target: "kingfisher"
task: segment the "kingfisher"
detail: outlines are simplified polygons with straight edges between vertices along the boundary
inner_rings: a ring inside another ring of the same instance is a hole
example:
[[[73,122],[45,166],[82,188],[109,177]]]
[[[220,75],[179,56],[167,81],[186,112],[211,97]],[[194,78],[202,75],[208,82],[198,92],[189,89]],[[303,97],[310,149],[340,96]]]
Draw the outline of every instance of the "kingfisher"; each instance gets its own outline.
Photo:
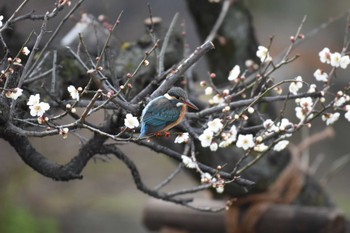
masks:
[[[172,128],[180,123],[184,117],[187,110],[187,106],[193,109],[198,110],[196,106],[188,100],[187,94],[182,88],[178,87],[172,87],[167,93],[154,99],[148,103],[145,107],[142,112],[141,121],[141,127],[139,139],[148,136],[152,136],[158,133],[166,132]]]

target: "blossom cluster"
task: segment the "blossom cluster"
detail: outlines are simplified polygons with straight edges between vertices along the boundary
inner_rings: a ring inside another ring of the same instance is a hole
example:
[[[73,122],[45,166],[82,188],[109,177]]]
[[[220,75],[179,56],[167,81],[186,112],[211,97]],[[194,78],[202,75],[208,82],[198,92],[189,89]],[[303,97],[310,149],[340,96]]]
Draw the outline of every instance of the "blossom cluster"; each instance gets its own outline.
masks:
[[[22,65],[22,60],[19,56],[13,57],[8,57],[7,60],[8,64],[7,68],[4,69],[0,71],[0,82],[4,80],[1,79],[6,78],[10,78],[10,75],[14,74],[15,70],[15,67],[21,67]],[[28,56],[30,52],[30,50],[26,46],[22,48],[21,53],[22,54],[26,56]],[[0,16],[0,29],[2,24],[1,19],[2,16]],[[7,98],[11,98],[13,97],[9,97]]]
[[[29,107],[30,111],[30,115],[34,117],[36,116],[41,117],[43,116],[46,111],[50,109],[50,105],[49,104],[45,102],[41,102],[40,99],[40,94],[34,94],[36,95],[31,95],[27,103],[27,104]]]
[[[262,143],[263,139],[275,133],[278,134],[282,134],[281,139],[289,137],[291,135],[288,132],[292,130],[294,126],[288,119],[284,118],[279,122],[275,124],[271,119],[267,119],[267,120],[263,122],[265,129],[264,133],[258,136],[254,136],[253,134],[237,134],[237,128],[234,124],[227,132],[222,131],[220,136],[215,137],[216,133],[223,129],[221,121],[219,125],[219,118],[215,119],[216,123],[213,121],[208,122],[208,128],[204,130],[202,134],[197,138],[200,140],[202,147],[209,147],[212,151],[216,151],[219,147],[224,148],[230,146],[234,141],[236,147],[242,149],[246,151],[251,149],[257,152],[265,152],[269,148],[266,144]],[[273,150],[277,151],[281,151],[288,145],[289,141],[284,140],[278,142],[274,145]],[[217,130],[217,132],[213,131],[212,125],[214,123],[217,127],[213,128]],[[214,140],[221,141],[219,144]]]
[[[260,152],[264,152],[270,147],[276,151],[282,151],[290,142],[286,139],[291,136],[296,126],[286,118],[281,119],[280,121],[274,122],[270,119],[266,119],[263,123],[265,131],[254,134],[239,134],[236,125],[227,125],[224,119],[216,118],[208,122],[206,127],[198,137],[202,147],[209,147],[213,152],[220,148],[229,146],[235,142],[235,146],[246,151],[252,150]],[[312,97],[296,98],[295,116],[302,124],[314,118],[315,104]],[[346,69],[350,63],[350,59],[348,55],[337,52],[332,53],[328,48],[324,48],[319,54],[320,61],[330,65],[334,68],[338,68]],[[206,87],[206,83],[200,83],[205,89],[205,95],[211,95],[216,92],[213,97],[209,100],[209,104],[214,105],[223,105],[226,101],[225,97],[229,95],[230,91],[226,90],[220,91],[213,86]],[[350,104],[346,105],[350,100],[349,96],[340,91],[337,94],[332,103],[334,109],[345,111],[344,117],[350,121]],[[305,82],[300,75],[290,81],[288,92],[296,96],[303,87]],[[268,64],[272,63],[272,58],[269,52],[269,49],[263,46],[259,46],[256,54],[262,64]],[[237,83],[244,79],[244,75],[246,71],[242,71],[240,66],[235,65],[229,73],[228,80]],[[324,113],[321,118],[328,126],[339,120],[340,114],[338,111],[333,113]],[[321,69],[317,69],[313,74],[316,80],[326,84],[329,80],[329,74]],[[264,144],[265,138],[274,133],[278,136],[270,146]],[[306,84],[309,88],[306,93],[315,93],[318,89],[316,84]],[[254,108],[250,107],[246,109],[249,114],[254,113]],[[223,112],[227,112],[231,110],[229,106],[223,107]],[[324,97],[322,97],[320,102],[324,102]],[[216,76],[211,74],[211,78]]]
[[[339,67],[343,69],[346,69],[350,63],[350,59],[348,55],[343,55],[338,52],[331,53],[329,48],[325,47],[322,51],[319,52],[319,57],[321,62],[323,63],[330,64],[331,66],[336,68]]]
[[[327,112],[323,114],[321,118],[327,125],[331,125],[339,119],[341,114],[337,110],[347,111],[344,116],[349,122],[350,119],[349,105],[345,105],[350,101],[350,97],[342,91],[338,91],[335,96],[333,103],[333,107],[335,111],[334,113]],[[345,69],[350,65],[350,59],[349,55],[347,55],[337,52],[331,52],[329,48],[325,47],[318,53],[321,64],[322,63],[328,64],[334,69],[338,68]],[[321,69],[317,69],[313,75],[317,81],[320,81],[325,83],[329,83],[329,74]]]
[[[204,184],[209,184],[214,188],[215,188],[217,193],[223,193],[224,189],[225,182],[224,179],[221,178],[219,174],[215,174],[217,175],[215,177],[210,174],[206,172],[201,172],[201,183]],[[183,155],[180,157],[182,158],[182,162],[187,168],[192,169],[196,168],[197,166],[196,162],[191,158],[187,156]]]

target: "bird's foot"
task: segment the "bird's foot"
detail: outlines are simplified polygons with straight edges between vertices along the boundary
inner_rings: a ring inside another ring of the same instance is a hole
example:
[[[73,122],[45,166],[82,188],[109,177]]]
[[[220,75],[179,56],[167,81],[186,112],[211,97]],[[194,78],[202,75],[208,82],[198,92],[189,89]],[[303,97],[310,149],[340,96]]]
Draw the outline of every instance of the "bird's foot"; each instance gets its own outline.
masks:
[[[162,132],[157,132],[153,134],[155,135],[153,136],[158,137],[162,136]]]
[[[153,135],[156,137],[162,137],[163,136],[169,138],[170,136],[170,132],[158,132]]]

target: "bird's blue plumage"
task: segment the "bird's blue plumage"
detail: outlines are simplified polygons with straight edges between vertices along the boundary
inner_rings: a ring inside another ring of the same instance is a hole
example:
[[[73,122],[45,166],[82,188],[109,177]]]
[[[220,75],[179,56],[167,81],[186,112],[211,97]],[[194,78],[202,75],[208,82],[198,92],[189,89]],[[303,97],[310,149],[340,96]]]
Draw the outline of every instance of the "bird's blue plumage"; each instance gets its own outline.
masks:
[[[181,111],[181,107],[177,105],[178,101],[174,99],[175,100],[170,100],[163,96],[159,96],[148,103],[142,112],[141,121],[141,128],[140,137],[145,137],[143,136],[151,135],[162,130],[167,126],[177,121],[179,118]]]

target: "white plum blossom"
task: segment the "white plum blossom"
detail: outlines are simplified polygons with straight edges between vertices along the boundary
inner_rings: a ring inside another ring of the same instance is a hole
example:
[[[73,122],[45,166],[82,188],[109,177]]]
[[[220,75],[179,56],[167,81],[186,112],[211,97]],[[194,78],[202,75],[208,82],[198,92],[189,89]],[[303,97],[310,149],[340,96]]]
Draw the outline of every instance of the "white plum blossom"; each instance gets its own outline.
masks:
[[[302,107],[311,107],[313,105],[313,101],[311,97],[303,97],[305,98],[301,98],[299,102],[299,105]]]
[[[235,142],[237,135],[237,129],[235,125],[232,125],[229,131],[230,135],[231,134],[229,138],[232,138]]]
[[[221,104],[225,102],[225,101],[222,95],[221,94],[217,94],[213,96],[211,100],[209,100],[209,103],[212,104]]]
[[[297,95],[298,92],[301,87],[302,89],[303,84],[302,81],[303,81],[301,76],[299,76],[295,78],[295,81],[291,82],[291,84],[289,86],[289,91],[295,95]]]
[[[235,140],[232,140],[232,138],[227,138],[229,139],[224,140],[219,143],[219,147],[221,148],[225,148],[232,144]]]
[[[251,68],[255,69],[257,67],[253,67],[257,65],[252,59],[249,59],[245,61],[245,65],[247,68]]]
[[[69,132],[69,128],[66,127],[62,129],[62,133],[65,134],[67,134]]]
[[[231,110],[229,109],[231,109],[229,105],[228,105],[224,107],[222,111],[223,112],[227,112]]]
[[[213,137],[213,132],[211,130],[207,129],[197,138],[201,141],[202,148],[203,147],[209,147],[211,145]]]
[[[271,57],[267,48],[263,46],[258,46],[258,51],[256,52],[256,56],[259,58],[262,63],[265,62],[270,62],[272,59],[272,57]]]
[[[21,52],[26,56],[28,56],[30,52],[30,49],[29,51],[28,47],[25,46],[25,48],[24,46]]]
[[[28,101],[27,104],[27,105],[31,106],[32,105],[38,104],[40,101],[40,94],[35,94],[37,95],[32,95],[30,96]]]
[[[254,146],[254,151],[259,152],[265,152],[268,148],[268,146],[263,143],[261,143]]]
[[[277,132],[279,131],[279,127],[275,125],[275,123],[270,119],[268,119],[264,121],[263,124],[264,128],[268,131],[266,132]]]
[[[4,15],[0,15],[0,29],[3,25],[3,22],[2,21],[4,17],[2,16]]]
[[[350,105],[347,105],[345,108],[347,112],[344,114],[344,116],[350,123]]]
[[[139,122],[136,116],[135,118],[132,114],[128,113],[127,115],[126,113],[126,118],[124,120],[124,124],[127,128],[132,129],[138,127],[140,123]]]
[[[205,90],[205,95],[211,95],[213,92],[213,88],[211,87],[207,87]]]
[[[216,179],[212,177],[212,175],[206,172],[207,173],[202,173],[201,176],[201,183],[211,183],[216,181]]]
[[[39,116],[39,117],[43,116],[46,111],[50,109],[50,105],[47,103],[43,102],[39,102],[39,103],[32,105],[29,106],[30,110],[30,112],[31,116],[36,117],[34,116]]]
[[[284,150],[289,143],[289,141],[287,140],[282,140],[280,141],[274,145],[273,150],[278,152]]]
[[[220,194],[224,192],[224,185],[218,185],[216,188],[216,192]]]
[[[331,53],[330,56],[330,62],[331,66],[335,67],[339,67],[340,66],[341,54],[337,52],[333,53]]]
[[[67,89],[70,94],[71,98],[76,100],[79,101],[80,95],[78,90],[72,85],[71,85],[67,87]]]
[[[229,95],[229,91],[230,93],[229,89],[225,89],[222,91],[223,95],[224,96],[225,96]]]
[[[31,95],[27,103],[30,109],[30,112],[31,116],[35,117],[36,116],[42,117],[46,111],[50,109],[50,105],[48,103],[44,102],[40,102],[40,95],[38,94],[34,95]]]
[[[230,81],[237,81],[238,78],[241,71],[239,66],[237,65],[235,65],[231,71],[230,71],[228,79]]]
[[[66,139],[68,136],[69,128],[65,127],[65,128],[60,129],[59,134],[62,135],[63,139]]]
[[[274,124],[274,122],[270,119],[266,119],[263,123],[264,128],[266,129],[270,129]]]
[[[313,74],[313,75],[316,79],[318,81],[327,82],[328,80],[328,74],[322,70],[321,69],[317,69]]]
[[[344,115],[344,116],[350,123],[350,111],[347,111]]]
[[[253,114],[255,110],[253,107],[248,107],[248,110],[247,108],[248,113]]]
[[[340,113],[336,112],[334,113],[327,113],[322,115],[322,120],[325,121],[326,121],[326,125],[331,125],[339,119],[340,115]]]
[[[196,163],[189,157],[184,155],[181,156],[183,164],[188,168],[192,168],[191,169],[196,167]]]
[[[244,135],[240,134],[239,136],[238,134],[238,139],[236,143],[236,146],[239,148],[244,148],[242,149],[246,150],[250,148],[253,148],[255,145],[253,138],[253,135],[251,134]]]
[[[311,84],[308,90],[308,93],[315,93],[317,90],[317,86],[315,84]]]
[[[217,133],[223,128],[223,124],[221,123],[221,119],[217,118],[213,119],[215,120],[210,121],[206,124],[208,124],[208,129],[215,133]]]
[[[15,100],[22,95],[23,91],[23,89],[19,88],[14,88],[13,90],[9,91],[8,90],[5,94],[7,98],[11,98],[11,99]]]
[[[343,94],[341,95],[337,95],[334,101],[334,104],[332,104],[336,107],[339,107],[346,103],[346,102],[350,100],[350,97],[347,95]]]
[[[302,122],[308,114],[310,118],[311,116],[312,118],[312,114],[309,115],[310,112],[312,109],[313,102],[311,97],[300,98],[299,102],[300,108],[299,106],[295,108],[297,118],[301,120]]]
[[[308,111],[304,111],[303,108],[299,107],[297,107],[295,108],[296,116],[299,120],[303,121],[308,113]]]
[[[210,145],[210,150],[213,151],[217,151],[218,147],[218,144],[215,142]]]
[[[189,139],[189,133],[185,132],[186,133],[183,133],[177,136],[175,139],[174,143],[179,143],[179,144],[183,143],[187,143]]]
[[[235,125],[232,125],[227,135],[230,135],[227,137],[225,137],[225,139],[219,143],[219,147],[223,148],[227,147],[232,144],[232,143],[236,141],[237,133],[237,129]]]
[[[323,63],[331,64],[330,63],[330,53],[331,55],[329,48],[325,47],[322,51],[319,52],[320,61]]]
[[[340,66],[342,69],[346,69],[347,67],[350,63],[350,59],[348,55],[344,55],[346,56],[342,56],[340,60]]]
[[[294,125],[286,118],[282,118],[281,121],[277,124],[277,128],[278,126],[280,131],[281,130],[283,131],[288,129]]]

